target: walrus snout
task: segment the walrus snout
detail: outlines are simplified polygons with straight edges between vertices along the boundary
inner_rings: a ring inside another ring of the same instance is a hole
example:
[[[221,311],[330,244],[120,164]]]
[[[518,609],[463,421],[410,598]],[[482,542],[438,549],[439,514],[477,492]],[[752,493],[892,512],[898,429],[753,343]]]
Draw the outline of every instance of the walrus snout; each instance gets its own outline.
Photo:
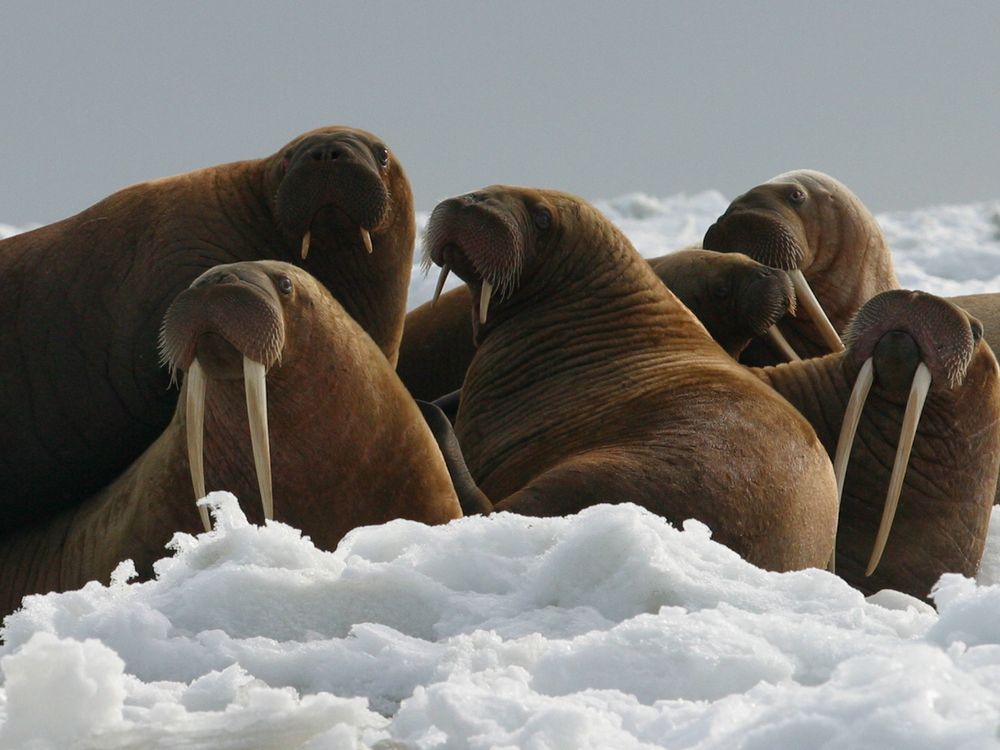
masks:
[[[373,138],[354,131],[342,131],[333,133],[318,133],[307,137],[290,148],[283,157],[284,172],[275,197],[275,207],[279,223],[295,238],[301,239],[300,256],[305,260],[313,243],[313,235],[334,234],[345,221],[356,226],[358,240],[356,245],[368,253],[373,251],[371,232],[376,231],[386,222],[391,213],[391,195],[384,178],[389,166],[389,153],[385,146]]]
[[[804,245],[785,221],[772,211],[764,212],[756,210],[736,210],[730,209],[707,230],[703,240],[703,248],[723,252],[740,252],[767,266],[787,271],[799,268],[806,255]]]
[[[234,379],[242,377],[242,359],[247,358],[269,368],[279,360],[284,344],[284,321],[276,290],[267,275],[247,264],[232,264],[211,269],[200,276],[172,302],[165,315],[160,336],[161,359],[175,379],[177,370],[187,370],[196,356],[200,359],[211,377]]]
[[[787,273],[779,269],[762,266],[753,271],[745,290],[741,295],[740,307],[739,311],[742,319],[746,322],[747,329],[754,337],[763,335],[780,320],[787,315],[794,315],[796,310],[796,297],[794,287]]]
[[[891,332],[906,334],[918,349],[920,362],[927,366],[934,383],[951,389],[962,383],[982,337],[982,324],[959,307],[941,298],[920,291],[892,290],[875,296],[862,307],[849,324],[844,337],[849,349],[844,365],[856,372],[866,360],[874,356],[879,343]]]

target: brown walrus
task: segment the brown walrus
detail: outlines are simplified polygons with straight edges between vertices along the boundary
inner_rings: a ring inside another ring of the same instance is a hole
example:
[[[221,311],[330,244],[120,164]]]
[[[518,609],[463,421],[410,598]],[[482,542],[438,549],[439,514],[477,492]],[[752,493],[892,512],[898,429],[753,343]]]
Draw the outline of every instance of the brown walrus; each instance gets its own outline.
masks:
[[[127,187],[69,219],[0,241],[0,477],[0,528],[86,497],[112,481],[165,428],[177,400],[156,354],[156,334],[169,302],[203,271],[219,263],[270,258],[295,262],[316,276],[394,361],[401,334],[415,230],[411,190],[402,168],[377,136],[347,127],[327,127],[303,134],[267,158],[221,165]]]
[[[697,249],[685,249],[647,260],[659,278],[697,317],[716,341],[735,359],[754,337],[762,336],[780,319],[795,308],[795,297],[788,276],[738,253],[719,253]],[[436,399],[459,388],[476,349],[472,334],[471,294],[464,285],[414,309],[406,317],[397,370],[415,398]]]
[[[708,249],[744,253],[767,265],[789,271],[798,285],[799,314],[783,321],[780,327],[792,348],[806,358],[841,349],[838,337],[861,306],[875,295],[900,286],[893,269],[891,254],[876,218],[850,189],[831,176],[814,170],[799,170],[779,175],[737,197],[706,233],[702,244]],[[981,294],[949,298],[983,322],[989,340],[991,331],[1000,331],[1000,294]],[[757,364],[775,363],[785,359],[756,345],[744,360]]]
[[[166,430],[118,480],[78,507],[24,528],[6,531],[0,539],[0,614],[11,611],[26,593],[75,588],[94,578],[106,581],[119,560],[132,557],[140,574],[147,576],[174,531],[199,531],[202,525],[195,507],[193,486],[236,492],[248,517],[260,523],[273,496],[273,517],[304,530],[320,548],[332,549],[349,529],[401,517],[437,524],[462,515],[440,452],[415,403],[375,343],[312,276],[289,264],[267,261],[219,266],[204,273],[170,305],[163,327],[162,350],[171,369],[186,370],[179,406]]]
[[[839,336],[855,313],[866,301],[882,291],[899,288],[882,232],[874,218],[852,191],[829,175],[814,170],[798,170],[780,175],[738,197],[706,232],[703,242],[704,248],[724,252],[742,252],[764,264],[787,271],[794,277],[799,304],[798,315],[784,320],[780,327],[790,345],[804,358],[844,349]],[[850,275],[859,277],[856,284],[839,284],[838,278]],[[826,304],[810,304],[817,298]],[[784,361],[779,356],[770,361]]]
[[[836,572],[866,594],[888,587],[925,598],[943,572],[975,575],[982,557],[1000,463],[1000,381],[996,358],[982,336],[982,324],[948,301],[925,293],[894,290],[877,295],[863,306],[846,331],[847,352],[756,371],[808,419],[832,457],[843,492],[837,541]]]
[[[829,459],[809,423],[772,389],[730,358],[658,278],[617,228],[585,201],[561,192],[496,186],[441,202],[430,217],[424,251],[435,264],[447,266],[469,284],[476,313],[472,323],[479,347],[467,374],[455,429],[474,479],[498,509],[533,515],[567,514],[598,502],[633,501],[677,523],[692,516],[710,525],[716,538],[756,564],[776,571],[828,564],[836,519],[836,487]]]

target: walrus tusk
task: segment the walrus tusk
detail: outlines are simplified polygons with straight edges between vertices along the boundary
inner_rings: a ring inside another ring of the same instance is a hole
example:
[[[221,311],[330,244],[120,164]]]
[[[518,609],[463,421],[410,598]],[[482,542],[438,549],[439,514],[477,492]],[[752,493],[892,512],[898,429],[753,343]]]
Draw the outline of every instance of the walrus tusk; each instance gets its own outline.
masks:
[[[369,231],[361,227],[360,231],[362,242],[368,254],[372,254],[373,250],[372,242]]]
[[[768,329],[766,336],[769,342],[785,356],[788,361],[800,361],[801,359],[783,335],[775,324]]]
[[[438,278],[432,300],[432,306],[435,305],[443,289],[446,280],[450,271],[449,265],[445,264],[441,268],[441,272]]]
[[[203,453],[204,416],[207,382],[200,364],[195,357],[188,369],[185,380],[186,396],[186,409],[185,414],[187,443],[189,466],[196,500],[206,496]],[[212,531],[208,509],[202,505],[198,508],[205,530]]]
[[[803,306],[810,317],[819,330],[820,334],[833,352],[840,352],[845,348],[841,339],[808,284],[802,272],[798,268],[787,272],[793,283],[798,300]]]
[[[874,378],[872,358],[868,358],[861,367],[849,399],[835,451],[834,468],[837,485],[837,505],[839,509],[843,492],[847,466],[862,411]],[[833,553],[828,568],[831,573],[835,573],[836,546],[837,528],[835,524]]]
[[[484,324],[487,319],[488,309],[492,292],[492,284],[489,282],[484,280],[482,283],[480,299],[479,320],[480,324]]]
[[[918,366],[913,380],[902,426],[882,518],[865,575],[870,576],[878,566],[892,525],[908,463],[910,453],[925,400],[931,384],[932,376],[925,364],[921,362]]]
[[[263,506],[264,515],[267,520],[273,520],[273,504],[271,468],[268,433],[265,366],[244,356],[244,376],[248,417],[255,465]]]
[[[307,258],[310,247],[311,237],[311,231],[306,231],[302,238],[301,247],[301,259],[304,260]]]

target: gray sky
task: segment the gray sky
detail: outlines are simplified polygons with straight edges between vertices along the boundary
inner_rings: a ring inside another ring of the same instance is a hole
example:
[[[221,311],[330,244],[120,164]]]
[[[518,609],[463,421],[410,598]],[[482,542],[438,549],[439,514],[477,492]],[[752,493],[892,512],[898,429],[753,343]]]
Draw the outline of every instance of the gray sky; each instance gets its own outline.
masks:
[[[418,209],[427,210],[444,197],[496,182],[560,188],[594,199],[640,190],[659,196],[717,188],[730,197],[784,170],[803,167],[825,170],[848,184],[875,211],[1000,198],[1000,2],[623,2],[242,2],[206,0],[67,2],[6,0],[0,8],[0,223],[47,222],[73,214],[126,184],[212,164],[267,155],[299,133],[323,124],[346,123],[376,132],[394,149],[413,182]]]

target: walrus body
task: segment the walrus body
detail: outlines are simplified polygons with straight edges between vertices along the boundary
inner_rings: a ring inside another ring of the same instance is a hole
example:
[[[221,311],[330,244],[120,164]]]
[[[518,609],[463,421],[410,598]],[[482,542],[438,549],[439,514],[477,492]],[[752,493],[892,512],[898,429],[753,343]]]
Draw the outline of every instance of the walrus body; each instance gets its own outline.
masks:
[[[866,358],[873,362],[872,386],[856,433],[845,478],[837,545],[836,572],[866,594],[890,587],[925,599],[943,572],[975,576],[983,553],[1000,465],[1000,382],[996,358],[983,339],[981,324],[949,301],[924,294],[898,290],[882,293],[864,305],[847,331],[848,351],[765,369],[757,372],[807,418],[834,459],[847,405]],[[915,370],[926,365],[930,385],[901,488],[898,507],[881,561],[869,577],[865,573],[884,507]]]
[[[262,523],[261,497],[274,494],[274,517],[305,531],[320,548],[332,549],[351,528],[402,517],[437,524],[462,515],[442,458],[420,412],[378,347],[318,282],[302,270],[280,262],[223,265],[205,273],[172,304],[164,328],[164,352],[172,368],[187,370],[179,404],[166,430],[117,481],[74,509],[0,535],[0,613],[10,612],[26,593],[75,588],[92,579],[106,580],[119,561],[131,557],[144,577],[174,532],[201,530],[192,487],[192,466],[188,434],[191,425],[192,368],[197,360],[205,376],[204,427],[204,481],[207,489],[227,489],[238,495],[250,520]],[[244,380],[248,360],[267,370],[266,387],[270,462],[263,472],[253,450]]]
[[[830,556],[836,515],[836,490],[829,459],[807,421],[770,388],[727,356],[610,222],[582,200],[567,194],[497,186],[443,202],[432,214],[425,247],[433,262],[451,268],[468,283],[477,312],[472,325],[480,344],[468,372],[455,428],[473,476],[498,509],[533,515],[567,514],[598,502],[636,502],[676,523],[693,516],[710,525],[716,538],[756,564],[779,571],[826,564]]]
[[[803,356],[816,356],[831,351],[838,343],[822,333],[825,316],[838,334],[845,332],[848,324],[865,302],[882,292],[899,288],[887,243],[875,217],[847,187],[829,175],[808,169],[782,174],[736,198],[703,237],[705,247],[720,251],[745,253],[763,263],[792,272],[799,272],[814,294],[822,313],[809,315],[800,303],[797,316],[786,318],[780,326],[791,346]],[[996,355],[995,341],[1000,330],[1000,294],[979,294],[949,298],[982,322],[987,343]],[[747,364],[767,365],[785,360],[759,342],[752,343],[741,359]],[[1000,502],[1000,481],[995,480],[994,502]]]
[[[752,339],[763,334],[795,305],[794,294],[786,275],[738,253],[719,253],[696,249],[686,249],[648,260],[656,275],[694,314],[718,343],[735,359]],[[415,398],[434,399],[460,388],[476,349],[472,333],[471,293],[463,286],[441,295],[436,301],[424,303],[406,316],[397,370]]]
[[[0,430],[0,529],[81,500],[109,483],[156,438],[168,422],[177,398],[156,356],[157,333],[168,303],[203,271],[220,263],[271,258],[295,262],[315,274],[394,362],[401,332],[415,231],[411,192],[405,174],[376,136],[351,128],[331,127],[301,135],[268,158],[212,167],[128,187],[67,220],[0,241],[0,408],[4,417]]]

